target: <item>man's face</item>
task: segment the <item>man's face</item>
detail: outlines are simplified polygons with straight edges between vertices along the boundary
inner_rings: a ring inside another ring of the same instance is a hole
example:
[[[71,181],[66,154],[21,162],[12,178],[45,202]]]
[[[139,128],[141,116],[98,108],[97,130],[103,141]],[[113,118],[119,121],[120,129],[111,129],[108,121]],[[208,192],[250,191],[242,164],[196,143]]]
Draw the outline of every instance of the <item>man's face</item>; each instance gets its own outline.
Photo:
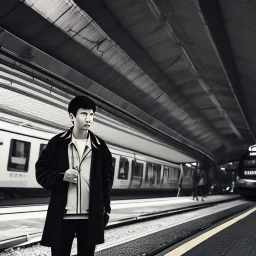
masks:
[[[76,116],[73,116],[73,114],[69,115],[71,116],[71,121],[74,121],[74,127],[77,127],[78,129],[85,130],[89,130],[91,125],[93,121],[94,115],[94,113],[92,109],[87,109],[79,108],[77,112]]]

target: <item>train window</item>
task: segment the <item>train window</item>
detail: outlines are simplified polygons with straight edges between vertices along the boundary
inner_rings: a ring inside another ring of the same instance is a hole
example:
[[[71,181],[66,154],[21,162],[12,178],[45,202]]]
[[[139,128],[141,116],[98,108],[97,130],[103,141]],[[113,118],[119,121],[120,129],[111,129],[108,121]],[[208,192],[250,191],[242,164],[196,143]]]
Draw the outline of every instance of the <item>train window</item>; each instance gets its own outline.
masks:
[[[178,180],[178,169],[173,167],[170,167],[172,175],[171,176],[172,180]]]
[[[149,183],[150,184],[148,185],[155,186],[159,185],[160,181],[161,169],[161,165],[152,163],[147,163],[146,173],[145,178],[145,182]]]
[[[170,167],[164,166],[164,174],[168,177],[166,178],[171,178],[172,174],[172,169]]]
[[[115,170],[116,160],[116,158],[112,157],[112,165],[114,170]]]
[[[247,175],[256,175],[256,170],[252,170],[248,171],[244,171],[244,174]]]
[[[39,156],[44,149],[45,149],[47,144],[40,144],[40,145]]]
[[[174,181],[178,180],[178,169],[172,167],[164,166],[163,174],[162,183],[164,184],[168,184]]]
[[[142,182],[143,168],[143,163],[139,163],[133,160],[132,163],[132,180],[131,187],[133,188],[137,188],[141,187]]]
[[[169,167],[165,166],[164,165],[163,173],[162,184],[166,184],[164,185],[168,184],[171,179],[171,172]]]
[[[129,164],[129,162],[127,158],[123,157],[120,158],[119,170],[118,175],[118,179],[127,180],[128,180]]]
[[[179,169],[178,168],[174,168],[174,180],[178,180],[179,178]]]
[[[191,178],[192,176],[193,171],[187,167],[185,166],[183,166],[184,177]]]
[[[174,174],[175,176],[174,170],[176,170],[172,167],[169,167],[170,177],[173,181],[174,179]]]
[[[244,166],[252,166],[256,165],[256,159],[253,159],[249,160],[244,160]]]
[[[12,139],[11,142],[9,158],[8,165],[8,171],[25,172],[29,171],[28,170],[28,166],[30,150],[30,143],[28,142]]]

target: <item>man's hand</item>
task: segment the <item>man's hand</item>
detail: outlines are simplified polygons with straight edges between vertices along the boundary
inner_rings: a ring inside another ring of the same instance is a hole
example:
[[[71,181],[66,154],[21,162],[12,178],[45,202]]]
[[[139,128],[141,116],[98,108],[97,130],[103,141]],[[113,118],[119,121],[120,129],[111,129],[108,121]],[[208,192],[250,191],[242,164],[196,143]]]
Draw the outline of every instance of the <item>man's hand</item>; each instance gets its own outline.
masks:
[[[69,169],[65,172],[63,180],[69,182],[77,184],[78,175],[78,171],[74,169]]]

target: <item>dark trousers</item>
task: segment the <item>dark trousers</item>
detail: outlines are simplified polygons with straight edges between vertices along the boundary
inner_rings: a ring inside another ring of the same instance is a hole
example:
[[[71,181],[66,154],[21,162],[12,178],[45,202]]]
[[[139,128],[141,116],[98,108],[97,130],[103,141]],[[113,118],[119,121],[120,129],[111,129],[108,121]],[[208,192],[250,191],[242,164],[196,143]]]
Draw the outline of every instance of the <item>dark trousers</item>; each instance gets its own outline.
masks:
[[[198,196],[198,181],[197,180],[193,180],[193,189],[192,194],[193,198]]]
[[[72,220],[64,219],[63,222],[61,233],[61,248],[50,247],[52,248],[51,249],[52,256],[70,256],[73,240],[76,233],[77,239],[77,255],[80,256],[94,256],[95,246],[88,246],[87,244],[88,224],[88,220],[84,219],[76,219]]]
[[[202,197],[204,197],[204,193],[205,195],[204,190],[204,185],[200,185],[202,186],[199,186],[199,190]]]

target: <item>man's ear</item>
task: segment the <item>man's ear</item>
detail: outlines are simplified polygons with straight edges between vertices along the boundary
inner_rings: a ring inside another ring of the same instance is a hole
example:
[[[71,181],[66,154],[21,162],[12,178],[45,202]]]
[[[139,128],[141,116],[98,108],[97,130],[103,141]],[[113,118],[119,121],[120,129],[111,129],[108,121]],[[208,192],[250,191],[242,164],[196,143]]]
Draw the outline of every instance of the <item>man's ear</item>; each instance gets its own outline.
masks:
[[[69,115],[71,121],[73,121],[74,116],[73,115],[71,112]]]

